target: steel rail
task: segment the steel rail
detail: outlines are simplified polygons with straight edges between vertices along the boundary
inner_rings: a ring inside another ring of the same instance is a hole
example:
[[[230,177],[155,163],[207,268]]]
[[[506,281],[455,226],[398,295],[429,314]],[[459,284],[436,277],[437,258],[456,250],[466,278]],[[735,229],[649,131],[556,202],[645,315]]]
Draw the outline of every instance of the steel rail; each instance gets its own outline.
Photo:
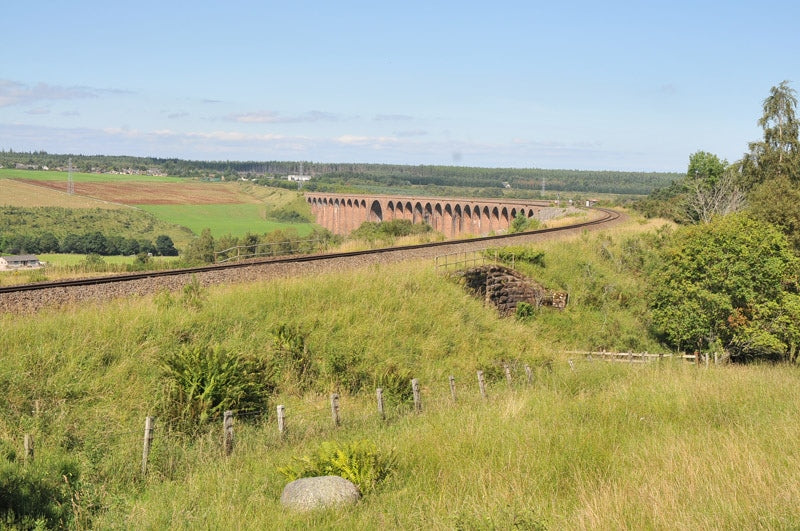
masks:
[[[449,240],[445,241],[347,252],[310,254],[297,256],[288,256],[231,263],[117,275],[110,275],[80,279],[43,282],[0,287],[0,294],[81,286],[99,285],[161,277],[173,276],[282,263],[298,263],[368,255],[372,255],[428,248],[453,246],[479,242],[498,241],[523,236],[573,230],[589,226],[599,225],[613,221],[621,217],[618,211],[596,207],[592,209],[603,213],[602,217],[593,220],[575,224],[518,233],[479,237],[460,240]]]

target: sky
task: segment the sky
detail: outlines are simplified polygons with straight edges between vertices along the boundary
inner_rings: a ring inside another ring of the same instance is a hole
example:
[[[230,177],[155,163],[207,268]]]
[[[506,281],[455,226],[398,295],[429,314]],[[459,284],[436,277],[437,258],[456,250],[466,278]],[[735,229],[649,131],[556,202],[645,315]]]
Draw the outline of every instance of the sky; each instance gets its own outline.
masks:
[[[493,1],[238,1],[170,0],[126,2],[6,0],[0,37],[0,150],[143,156],[205,160],[288,160],[634,171],[686,171],[690,154],[703,149],[731,162],[740,159],[749,142],[762,138],[757,122],[770,89],[785,79],[800,90],[800,4],[796,0],[588,2]]]

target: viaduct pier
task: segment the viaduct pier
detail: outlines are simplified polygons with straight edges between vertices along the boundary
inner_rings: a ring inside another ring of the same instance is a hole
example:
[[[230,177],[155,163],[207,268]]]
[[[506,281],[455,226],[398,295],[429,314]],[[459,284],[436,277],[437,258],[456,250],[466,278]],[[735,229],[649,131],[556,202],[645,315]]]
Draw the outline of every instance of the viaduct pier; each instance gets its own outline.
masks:
[[[564,209],[554,207],[550,201],[461,198],[427,198],[423,197],[346,194],[306,193],[305,197],[318,224],[336,234],[347,234],[366,221],[378,222],[403,219],[418,223],[426,222],[435,230],[442,233],[449,239],[465,235],[485,236],[491,233],[505,232],[518,214],[542,220],[551,218]]]

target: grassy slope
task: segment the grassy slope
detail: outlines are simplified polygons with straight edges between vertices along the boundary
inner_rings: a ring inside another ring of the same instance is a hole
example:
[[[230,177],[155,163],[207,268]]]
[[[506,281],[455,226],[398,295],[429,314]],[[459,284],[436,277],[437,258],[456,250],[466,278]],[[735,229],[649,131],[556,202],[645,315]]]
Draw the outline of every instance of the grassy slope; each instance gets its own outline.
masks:
[[[165,297],[126,300],[65,312],[47,312],[33,316],[0,315],[0,383],[6,398],[0,406],[0,440],[20,448],[23,433],[35,434],[38,460],[66,454],[80,463],[86,485],[81,499],[108,508],[94,515],[94,527],[195,528],[497,528],[549,526],[555,528],[717,528],[790,527],[800,525],[800,489],[795,478],[800,459],[796,441],[800,435],[796,395],[800,374],[794,367],[697,367],[667,364],[648,367],[579,362],[572,372],[560,350],[565,345],[587,349],[598,313],[617,319],[625,309],[630,332],[646,336],[645,323],[635,324],[637,308],[573,304],[563,313],[545,312],[529,323],[503,318],[433,271],[430,263],[373,267],[359,271],[212,289],[201,311],[164,303]],[[167,431],[159,418],[149,478],[137,482],[143,417],[154,412],[162,389],[158,366],[160,356],[184,344],[219,343],[232,350],[269,354],[270,329],[277,324],[295,324],[307,331],[309,348],[321,367],[316,393],[294,394],[288,384],[274,402],[287,405],[291,438],[280,443],[272,424],[237,422],[237,447],[230,459],[221,458],[217,425],[193,442]],[[398,454],[398,470],[380,490],[349,511],[288,515],[277,502],[285,482],[275,469],[324,440],[368,438]],[[393,407],[386,425],[375,420],[372,390],[342,397],[343,427],[331,428],[326,393],[335,388],[329,367],[344,360],[347,365],[378,371],[389,362],[407,369],[422,381],[425,410],[420,416]],[[554,253],[577,256],[605,275],[606,284],[620,282],[608,253],[598,251],[608,239],[587,238],[553,245],[546,270],[566,267]],[[474,370],[501,359],[512,360],[517,381],[511,392],[502,381],[491,381],[489,402],[481,402],[474,385]],[[523,362],[536,366],[535,384],[527,389],[520,380]],[[459,386],[459,404],[449,403],[446,377],[454,373]],[[592,291],[564,273],[576,290]],[[30,413],[37,398],[43,411],[37,418]],[[540,362],[555,359],[550,372]]]

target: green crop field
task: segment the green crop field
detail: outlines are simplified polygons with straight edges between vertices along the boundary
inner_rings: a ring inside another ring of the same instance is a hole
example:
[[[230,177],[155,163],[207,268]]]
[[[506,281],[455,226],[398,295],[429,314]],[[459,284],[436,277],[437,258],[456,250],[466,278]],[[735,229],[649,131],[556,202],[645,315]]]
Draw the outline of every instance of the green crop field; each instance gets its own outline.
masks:
[[[139,205],[141,209],[168,223],[187,227],[197,234],[207,227],[215,238],[226,235],[242,236],[249,232],[253,234],[261,234],[280,229],[295,228],[302,237],[312,232],[314,225],[310,223],[285,223],[265,219],[266,206],[257,204],[223,204],[221,205]]]
[[[73,172],[73,182],[185,182],[185,180],[177,177],[144,175],[129,175],[85,173]],[[0,170],[0,178],[49,181],[67,181],[68,177],[68,172],[31,170],[21,170],[4,168]]]

